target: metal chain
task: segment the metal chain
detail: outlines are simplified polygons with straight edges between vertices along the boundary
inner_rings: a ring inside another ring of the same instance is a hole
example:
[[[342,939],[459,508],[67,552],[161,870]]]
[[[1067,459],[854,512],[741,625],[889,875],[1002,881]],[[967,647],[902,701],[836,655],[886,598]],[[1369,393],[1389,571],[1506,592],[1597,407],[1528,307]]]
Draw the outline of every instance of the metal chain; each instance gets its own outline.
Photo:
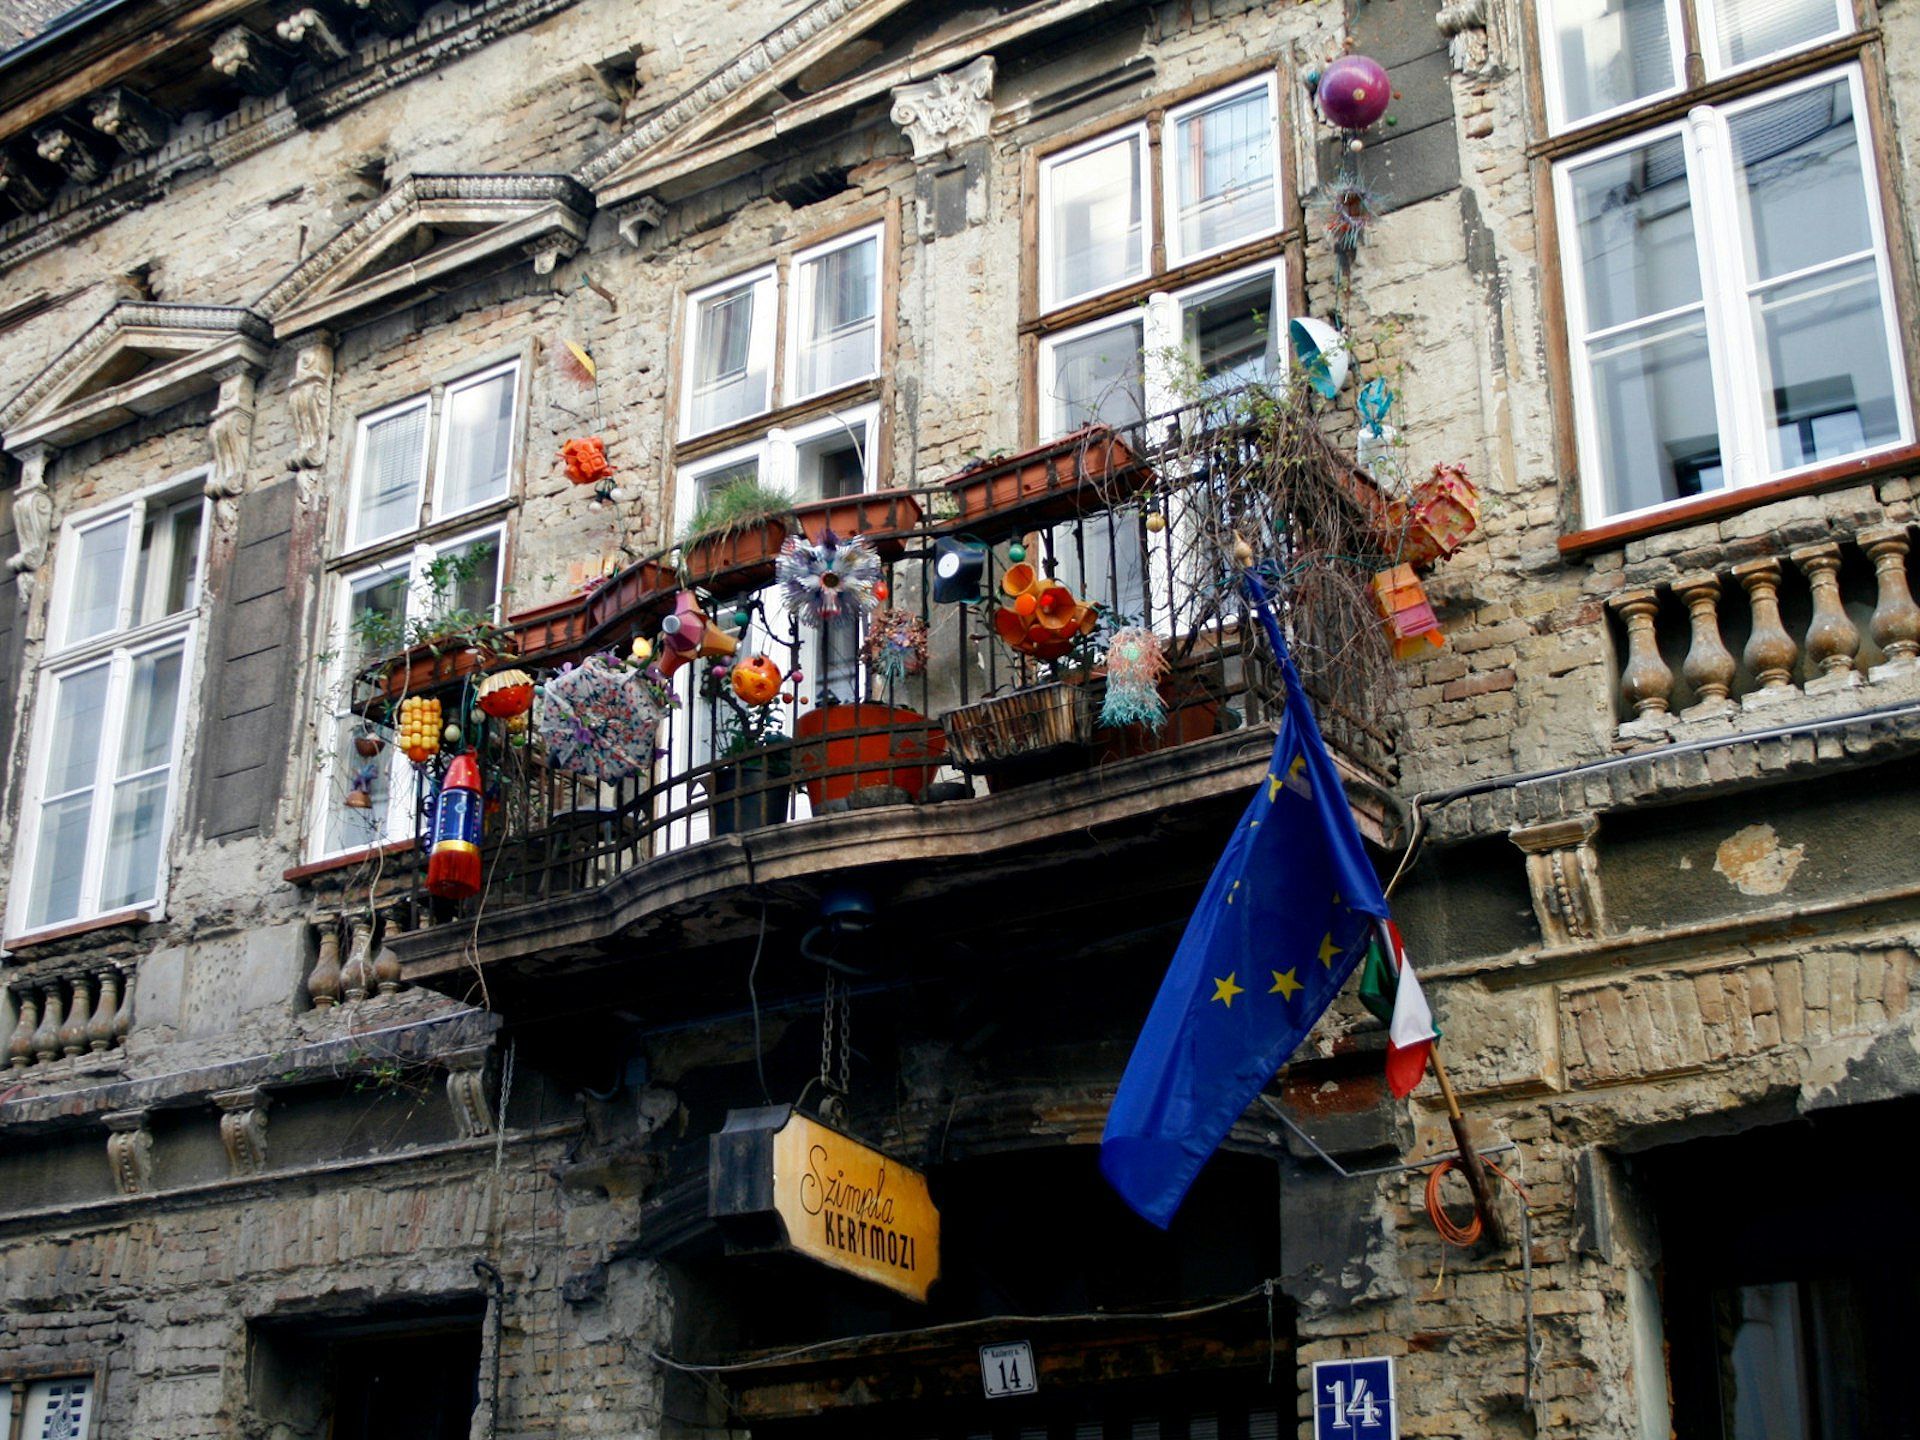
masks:
[[[838,1025],[840,1050],[839,1061],[838,1090],[842,1097],[850,1097],[850,1074],[852,1053],[850,1019],[850,987],[842,981],[837,988],[839,1007]]]
[[[820,1069],[820,1082],[824,1093],[831,1094],[833,1090],[833,1066],[835,1018],[834,1001],[836,984],[833,972],[829,969],[826,974],[823,996]]]

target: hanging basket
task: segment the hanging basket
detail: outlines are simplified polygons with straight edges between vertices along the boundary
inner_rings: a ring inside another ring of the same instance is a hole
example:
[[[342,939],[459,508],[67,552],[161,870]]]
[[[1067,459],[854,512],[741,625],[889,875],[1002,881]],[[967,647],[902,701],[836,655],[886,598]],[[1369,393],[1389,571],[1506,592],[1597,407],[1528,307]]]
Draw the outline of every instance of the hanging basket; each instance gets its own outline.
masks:
[[[1091,744],[1094,717],[1084,687],[1054,683],[999,696],[953,710],[943,717],[950,757],[968,772],[983,773],[1024,766],[1040,758],[1081,753]]]

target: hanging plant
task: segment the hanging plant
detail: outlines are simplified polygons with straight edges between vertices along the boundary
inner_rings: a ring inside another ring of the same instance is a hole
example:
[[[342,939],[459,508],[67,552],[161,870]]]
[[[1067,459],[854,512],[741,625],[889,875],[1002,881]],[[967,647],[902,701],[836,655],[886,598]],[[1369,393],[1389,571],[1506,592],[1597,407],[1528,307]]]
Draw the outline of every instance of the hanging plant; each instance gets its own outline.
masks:
[[[925,671],[928,655],[928,628],[920,617],[902,609],[894,608],[876,613],[862,648],[863,658],[875,677],[882,682],[896,683]]]
[[[870,613],[878,602],[877,588],[881,583],[882,569],[879,555],[863,537],[856,535],[841,540],[829,529],[818,543],[800,535],[788,537],[776,561],[776,578],[785,592],[789,605],[804,623],[815,626],[840,616],[843,604],[851,604],[859,614]]]

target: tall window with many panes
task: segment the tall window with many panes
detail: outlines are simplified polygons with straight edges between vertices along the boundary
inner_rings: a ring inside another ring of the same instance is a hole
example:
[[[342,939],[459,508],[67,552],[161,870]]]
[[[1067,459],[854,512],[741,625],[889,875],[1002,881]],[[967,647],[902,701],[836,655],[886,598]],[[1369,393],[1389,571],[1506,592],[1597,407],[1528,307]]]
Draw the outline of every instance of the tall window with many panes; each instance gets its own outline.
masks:
[[[353,709],[355,677],[403,640],[429,632],[436,620],[454,614],[498,618],[505,572],[508,510],[513,494],[522,366],[510,360],[360,417],[352,447],[344,534],[330,567],[329,677],[323,703],[322,746],[309,848],[317,859],[412,837],[416,819],[412,770],[392,744],[368,757],[357,743],[371,733],[367,720]]]
[[[164,898],[168,837],[178,798],[186,699],[199,617],[206,531],[202,476],[198,474],[66,520],[59,539],[9,931],[32,931],[133,909],[158,909]]]
[[[1914,432],[1901,354],[1867,89],[1861,65],[1848,54],[1853,10],[1841,0],[1544,0],[1541,37],[1573,383],[1573,416],[1587,523],[1635,515],[1698,496],[1803,474],[1907,444]],[[1805,74],[1804,51],[1835,46],[1837,63]],[[1688,56],[1702,72],[1689,84]]]

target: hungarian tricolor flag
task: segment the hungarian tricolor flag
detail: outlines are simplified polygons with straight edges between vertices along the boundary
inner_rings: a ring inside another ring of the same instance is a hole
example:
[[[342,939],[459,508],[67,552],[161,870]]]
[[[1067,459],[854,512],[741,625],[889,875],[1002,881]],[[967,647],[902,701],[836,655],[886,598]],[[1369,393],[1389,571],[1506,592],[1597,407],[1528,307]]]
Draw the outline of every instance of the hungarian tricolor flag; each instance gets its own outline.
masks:
[[[1358,995],[1365,1007],[1388,1028],[1390,1045],[1385,1072],[1391,1092],[1400,1099],[1410,1095],[1424,1075],[1434,1040],[1439,1036],[1415,973],[1406,957],[1400,935],[1392,920],[1378,921],[1379,928],[1365,960]]]

